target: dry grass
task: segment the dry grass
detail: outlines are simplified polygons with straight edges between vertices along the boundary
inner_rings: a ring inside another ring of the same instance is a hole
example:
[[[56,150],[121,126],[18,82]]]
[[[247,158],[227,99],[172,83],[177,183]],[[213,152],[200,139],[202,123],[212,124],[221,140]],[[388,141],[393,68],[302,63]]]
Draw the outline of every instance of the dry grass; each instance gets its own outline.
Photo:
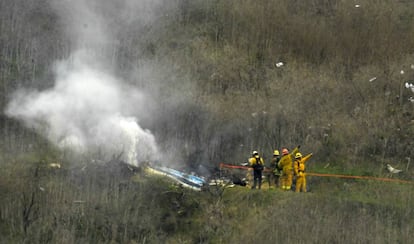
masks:
[[[412,103],[407,100],[413,93],[403,88],[403,82],[413,79],[413,5],[411,1],[388,1],[367,0],[358,8],[350,1],[266,1],[248,0],[241,4],[237,1],[175,1],[180,4],[160,14],[161,18],[142,30],[134,25],[119,33],[119,42],[113,48],[120,73],[128,77],[129,67],[151,73],[143,75],[130,74],[130,83],[142,87],[159,102],[143,121],[155,134],[162,147],[184,154],[176,156],[195,168],[201,162],[212,168],[219,162],[239,163],[245,161],[251,149],[258,149],[267,156],[276,148],[301,144],[303,148],[316,154],[308,169],[322,170],[322,162],[332,162],[324,172],[362,174],[385,176],[381,165],[392,161],[404,166],[406,156],[414,159],[412,139],[414,135]],[[238,187],[224,191],[196,193],[175,187],[162,179],[146,177],[139,173],[131,180],[131,174],[116,167],[91,166],[83,170],[74,163],[82,160],[65,160],[61,169],[49,169],[45,166],[59,158],[39,136],[18,122],[3,116],[1,120],[0,225],[0,243],[305,243],[411,243],[413,224],[413,186],[390,183],[324,178],[311,178],[311,193],[304,194],[275,191],[254,191]],[[71,52],[72,41],[66,39],[54,13],[35,4],[28,6],[22,1],[5,1],[0,9],[2,22],[0,40],[4,47],[0,63],[2,108],[7,104],[7,98],[17,87],[34,86],[49,88],[53,82],[49,64],[65,57]],[[400,177],[413,180],[413,168]],[[32,11],[36,13],[36,21],[26,21]],[[274,66],[279,60],[286,63],[281,69]],[[35,151],[34,155],[24,156],[29,151]],[[192,145],[184,150],[180,145]],[[375,75],[376,81],[368,82]],[[12,14],[7,6],[13,6]]]
[[[293,243],[388,243],[392,242],[409,243],[414,225],[413,197],[414,193],[412,186],[393,183],[323,178],[310,178],[311,193],[283,192],[279,190],[251,190],[247,187],[227,188],[223,191],[212,191],[194,192],[176,186],[162,178],[145,176],[141,173],[130,174],[121,170],[108,172],[96,168],[83,172],[73,169],[69,171],[52,171],[48,169],[39,169],[37,175],[33,175],[33,167],[21,166],[17,162],[8,175],[2,173],[0,210],[1,226],[0,236],[3,243],[27,242],[34,243],[77,243],[81,242],[104,243],[230,243],[253,242],[258,240],[262,243],[284,242]],[[15,180],[17,175],[27,175]],[[32,194],[35,200],[31,205]],[[31,212],[24,217],[29,208]]]

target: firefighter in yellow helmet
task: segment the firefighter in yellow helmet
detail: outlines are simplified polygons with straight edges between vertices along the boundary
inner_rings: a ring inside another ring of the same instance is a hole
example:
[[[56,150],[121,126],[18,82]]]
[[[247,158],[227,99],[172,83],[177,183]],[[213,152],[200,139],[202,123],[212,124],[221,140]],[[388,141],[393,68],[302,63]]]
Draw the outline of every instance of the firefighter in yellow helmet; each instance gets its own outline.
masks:
[[[287,148],[283,148],[282,151],[282,156],[278,164],[279,168],[283,169],[282,170],[281,182],[281,186],[282,190],[288,191],[291,189],[293,178],[293,155],[295,155],[298,151],[300,146],[298,146],[291,152],[293,153],[289,153],[289,151]]]
[[[295,155],[294,168],[294,172],[296,176],[296,192],[300,192],[300,191],[304,192],[308,191],[306,189],[306,177],[305,170],[306,166],[305,165],[306,161],[310,159],[311,158],[313,154],[311,153],[305,156],[301,156],[303,155],[299,152],[298,151]]]
[[[256,189],[256,186],[258,186],[258,189],[261,189],[262,179],[262,172],[264,168],[264,161],[262,157],[260,157],[258,152],[257,151],[253,151],[252,156],[249,160],[250,165],[253,169],[253,173],[254,177],[253,178],[253,182],[254,182],[251,188],[252,189]]]
[[[281,174],[281,171],[278,166],[278,163],[280,159],[280,155],[279,150],[274,150],[272,160],[271,158],[269,170],[267,175],[269,186],[269,190],[273,181],[274,182],[276,189],[279,185],[279,178]]]

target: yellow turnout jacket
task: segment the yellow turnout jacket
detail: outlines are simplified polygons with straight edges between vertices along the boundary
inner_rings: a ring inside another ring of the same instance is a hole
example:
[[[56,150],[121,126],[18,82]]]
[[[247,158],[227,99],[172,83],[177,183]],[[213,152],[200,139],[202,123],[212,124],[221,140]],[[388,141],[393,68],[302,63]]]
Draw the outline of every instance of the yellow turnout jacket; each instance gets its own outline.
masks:
[[[282,168],[283,173],[286,174],[293,171],[293,155],[294,155],[300,150],[296,147],[292,152],[286,155],[283,155],[280,160],[278,164],[279,168]]]
[[[294,171],[295,175],[299,175],[299,173],[304,173],[305,171],[306,165],[305,167],[305,162],[311,158],[313,154],[311,153],[301,158],[295,160],[294,165]]]

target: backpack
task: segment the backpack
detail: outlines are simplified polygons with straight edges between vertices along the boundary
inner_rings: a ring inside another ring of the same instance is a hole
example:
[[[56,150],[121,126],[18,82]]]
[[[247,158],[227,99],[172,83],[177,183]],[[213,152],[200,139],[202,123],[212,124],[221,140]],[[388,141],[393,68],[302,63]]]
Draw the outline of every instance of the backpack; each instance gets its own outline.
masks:
[[[256,170],[260,170],[260,171],[264,169],[263,163],[262,165],[260,158],[261,160],[260,156],[259,158],[254,158],[256,159],[256,163],[253,165],[253,169]]]

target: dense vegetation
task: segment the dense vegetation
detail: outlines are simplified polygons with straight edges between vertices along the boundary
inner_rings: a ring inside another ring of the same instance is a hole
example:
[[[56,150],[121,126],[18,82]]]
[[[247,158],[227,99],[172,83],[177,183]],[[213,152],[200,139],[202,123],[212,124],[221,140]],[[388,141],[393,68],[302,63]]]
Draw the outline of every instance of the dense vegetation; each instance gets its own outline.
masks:
[[[389,163],[404,169],[401,179],[412,179],[414,174],[409,160],[413,158],[414,126],[413,104],[409,99],[413,94],[403,83],[414,81],[414,3],[407,1],[385,1],[365,0],[358,8],[353,1],[314,0],[310,1],[278,0],[257,1],[201,0],[142,1],[142,5],[155,7],[148,19],[136,17],[133,12],[126,14],[121,2],[107,0],[93,6],[104,17],[113,37],[103,50],[95,52],[118,77],[147,94],[146,112],[135,111],[141,125],[153,132],[163,154],[172,156],[163,160],[182,163],[178,167],[200,172],[200,168],[214,170],[220,162],[239,163],[245,161],[252,150],[260,150],[267,160],[274,148],[301,146],[304,152],[314,152],[310,170],[322,169],[327,163],[337,171],[385,177],[384,164]],[[25,127],[23,123],[2,113],[0,119],[0,197],[0,242],[9,243],[117,243],[227,243],[254,242],[259,235],[267,243],[283,241],[294,242],[409,243],[414,219],[412,186],[356,181],[348,182],[326,179],[312,179],[314,193],[297,195],[279,192],[250,192],[243,188],[212,192],[196,193],[177,188],[172,189],[160,179],[147,178],[139,173],[123,172],[116,159],[104,165],[95,165],[87,155],[75,156],[63,153],[32,128]],[[0,0],[0,108],[4,111],[13,93],[20,88],[44,90],[54,85],[52,68],[55,61],[68,58],[82,44],[67,31],[71,19],[61,17],[50,4],[53,0]],[[52,171],[46,164],[57,161],[62,164],[62,169]],[[81,23],[85,30],[89,23]]]
[[[151,176],[142,171],[132,172],[123,164],[113,161],[106,164],[89,164],[86,168],[72,167],[65,169],[48,169],[45,164],[32,162],[30,167],[20,164],[20,168],[7,165],[6,169],[12,169],[3,173],[0,186],[1,202],[0,243],[229,243],[252,242],[269,243],[279,242],[298,243],[410,243],[414,224],[413,199],[414,193],[412,184],[403,184],[371,181],[308,177],[311,181],[311,192],[304,194],[274,190],[253,191],[248,188],[239,186],[232,188],[213,187],[199,192],[180,187],[162,178]],[[14,179],[19,174],[19,180]]]

